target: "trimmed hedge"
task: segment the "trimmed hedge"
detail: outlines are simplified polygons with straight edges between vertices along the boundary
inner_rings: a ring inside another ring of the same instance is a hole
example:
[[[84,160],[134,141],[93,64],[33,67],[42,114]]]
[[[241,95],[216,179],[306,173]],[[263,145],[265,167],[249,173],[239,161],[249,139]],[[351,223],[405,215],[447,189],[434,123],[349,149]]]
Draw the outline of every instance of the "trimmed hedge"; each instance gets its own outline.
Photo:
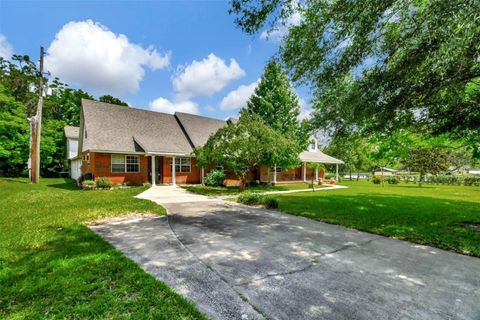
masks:
[[[243,192],[245,193],[240,194],[238,198],[238,202],[241,203],[248,205],[263,205],[267,208],[276,209],[279,205],[278,201],[275,197],[266,195],[262,195],[255,193],[247,192]]]
[[[429,175],[424,178],[426,184],[441,185],[454,185],[475,186],[480,186],[480,176],[456,175]],[[418,183],[419,179],[419,175],[400,175],[400,180],[407,183]]]

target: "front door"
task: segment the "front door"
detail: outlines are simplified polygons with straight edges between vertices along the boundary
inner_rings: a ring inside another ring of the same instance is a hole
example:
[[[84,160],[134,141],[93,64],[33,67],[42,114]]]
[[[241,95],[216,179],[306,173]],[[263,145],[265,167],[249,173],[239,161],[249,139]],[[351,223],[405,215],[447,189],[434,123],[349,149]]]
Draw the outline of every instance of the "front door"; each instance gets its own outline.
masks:
[[[163,157],[159,157],[157,156],[155,160],[156,178],[156,183],[162,183],[163,167]]]

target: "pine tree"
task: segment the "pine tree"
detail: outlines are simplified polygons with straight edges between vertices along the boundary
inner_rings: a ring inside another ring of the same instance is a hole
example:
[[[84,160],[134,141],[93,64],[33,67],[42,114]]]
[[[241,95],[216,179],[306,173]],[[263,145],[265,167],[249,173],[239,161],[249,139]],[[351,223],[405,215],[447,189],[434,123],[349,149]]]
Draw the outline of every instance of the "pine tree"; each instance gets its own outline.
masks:
[[[242,110],[242,112],[260,116],[266,124],[282,134],[289,136],[294,136],[298,140],[306,139],[308,135],[305,134],[305,125],[299,121],[300,109],[299,101],[286,75],[278,63],[273,61],[268,63],[257,87],[247,103],[247,107]],[[305,141],[298,141],[303,144]]]

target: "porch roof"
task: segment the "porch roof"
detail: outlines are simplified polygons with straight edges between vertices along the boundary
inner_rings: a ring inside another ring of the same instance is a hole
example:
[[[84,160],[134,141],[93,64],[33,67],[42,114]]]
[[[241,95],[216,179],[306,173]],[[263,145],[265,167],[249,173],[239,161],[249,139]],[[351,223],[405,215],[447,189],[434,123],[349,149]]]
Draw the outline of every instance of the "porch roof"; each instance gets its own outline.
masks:
[[[318,151],[307,151],[301,152],[299,156],[302,162],[324,163],[327,164],[344,164],[344,162],[343,161],[330,156],[322,152],[317,150]]]

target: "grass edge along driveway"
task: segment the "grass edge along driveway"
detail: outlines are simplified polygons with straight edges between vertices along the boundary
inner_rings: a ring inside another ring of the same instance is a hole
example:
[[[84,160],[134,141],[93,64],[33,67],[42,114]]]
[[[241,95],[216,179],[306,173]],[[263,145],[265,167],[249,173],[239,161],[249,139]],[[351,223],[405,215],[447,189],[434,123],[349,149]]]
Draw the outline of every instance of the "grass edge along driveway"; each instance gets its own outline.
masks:
[[[162,319],[205,319],[194,306],[165,285],[146,273],[138,266],[86,227],[84,223],[102,218],[123,215],[129,213],[142,213],[165,214],[165,210],[152,202],[132,197],[145,189],[143,188],[89,191],[79,190],[71,180],[57,179],[42,179],[40,185],[30,185],[26,179],[8,179],[0,178],[0,219],[1,223],[0,242],[0,318],[13,319],[92,318],[115,319],[124,318],[141,319],[149,318]]]
[[[349,188],[316,193],[306,192],[276,195],[279,202],[279,210],[283,212],[325,222],[385,236],[431,246],[464,254],[480,257],[480,232],[470,225],[480,223],[480,187],[428,185],[420,188],[413,184],[387,185],[383,188],[368,181],[347,181],[341,184]]]

